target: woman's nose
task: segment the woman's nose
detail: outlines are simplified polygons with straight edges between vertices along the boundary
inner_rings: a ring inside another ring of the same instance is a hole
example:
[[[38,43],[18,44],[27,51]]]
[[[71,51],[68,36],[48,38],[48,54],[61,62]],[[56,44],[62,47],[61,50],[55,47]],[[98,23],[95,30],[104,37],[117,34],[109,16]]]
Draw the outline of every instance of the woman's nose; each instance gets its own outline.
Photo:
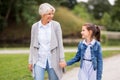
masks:
[[[53,15],[52,13],[51,17],[55,16]]]

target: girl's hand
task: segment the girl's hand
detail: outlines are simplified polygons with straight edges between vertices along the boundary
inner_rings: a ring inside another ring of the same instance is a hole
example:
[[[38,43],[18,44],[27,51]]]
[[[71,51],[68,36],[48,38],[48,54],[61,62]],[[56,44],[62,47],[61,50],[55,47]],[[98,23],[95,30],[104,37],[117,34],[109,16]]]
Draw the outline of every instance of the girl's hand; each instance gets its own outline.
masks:
[[[32,68],[33,68],[32,64],[30,64],[29,63],[28,68],[32,73]]]
[[[61,68],[63,68],[67,66],[66,62],[65,61],[61,61],[59,64]]]

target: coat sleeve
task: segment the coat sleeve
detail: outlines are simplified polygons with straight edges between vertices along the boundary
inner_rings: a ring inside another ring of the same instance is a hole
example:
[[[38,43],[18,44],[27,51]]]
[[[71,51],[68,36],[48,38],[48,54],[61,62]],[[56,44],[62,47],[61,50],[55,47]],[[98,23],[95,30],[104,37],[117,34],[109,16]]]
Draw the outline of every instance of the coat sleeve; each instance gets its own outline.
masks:
[[[62,36],[62,32],[60,24],[57,22],[56,30],[56,34],[58,42],[58,47],[60,52],[59,56],[60,54],[60,61],[65,61],[64,54],[63,39]]]
[[[33,57],[33,48],[34,36],[35,32],[34,29],[34,25],[32,25],[31,31],[31,35],[30,46],[30,50],[29,57],[29,61],[28,59],[29,64],[32,64],[33,62],[32,55]]]
[[[74,64],[76,62],[80,61],[81,57],[81,51],[80,47],[81,43],[79,43],[78,48],[78,50],[75,56],[75,57],[68,61],[67,62],[67,66]]]
[[[101,80],[102,76],[103,65],[102,52],[100,44],[99,46],[97,58],[97,80]]]

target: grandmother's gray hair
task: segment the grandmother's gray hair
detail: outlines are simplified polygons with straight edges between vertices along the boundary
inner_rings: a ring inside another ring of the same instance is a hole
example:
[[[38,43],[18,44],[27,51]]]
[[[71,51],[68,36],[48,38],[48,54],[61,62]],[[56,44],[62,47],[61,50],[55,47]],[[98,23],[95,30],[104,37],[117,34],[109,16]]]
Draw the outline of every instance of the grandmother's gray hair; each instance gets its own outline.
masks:
[[[44,3],[40,5],[39,8],[39,14],[42,15],[46,14],[48,11],[52,9],[53,11],[54,12],[55,12],[55,8],[51,5],[48,3]]]

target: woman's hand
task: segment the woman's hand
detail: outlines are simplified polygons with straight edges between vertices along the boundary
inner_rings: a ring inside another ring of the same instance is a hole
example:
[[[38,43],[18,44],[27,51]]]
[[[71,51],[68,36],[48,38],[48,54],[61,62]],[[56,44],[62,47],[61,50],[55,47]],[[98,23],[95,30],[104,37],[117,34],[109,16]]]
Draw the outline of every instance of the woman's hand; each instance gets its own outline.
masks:
[[[65,61],[61,61],[59,64],[61,68],[63,68],[67,66],[66,62]]]
[[[29,64],[28,67],[28,69],[32,72],[33,67],[32,64]]]

